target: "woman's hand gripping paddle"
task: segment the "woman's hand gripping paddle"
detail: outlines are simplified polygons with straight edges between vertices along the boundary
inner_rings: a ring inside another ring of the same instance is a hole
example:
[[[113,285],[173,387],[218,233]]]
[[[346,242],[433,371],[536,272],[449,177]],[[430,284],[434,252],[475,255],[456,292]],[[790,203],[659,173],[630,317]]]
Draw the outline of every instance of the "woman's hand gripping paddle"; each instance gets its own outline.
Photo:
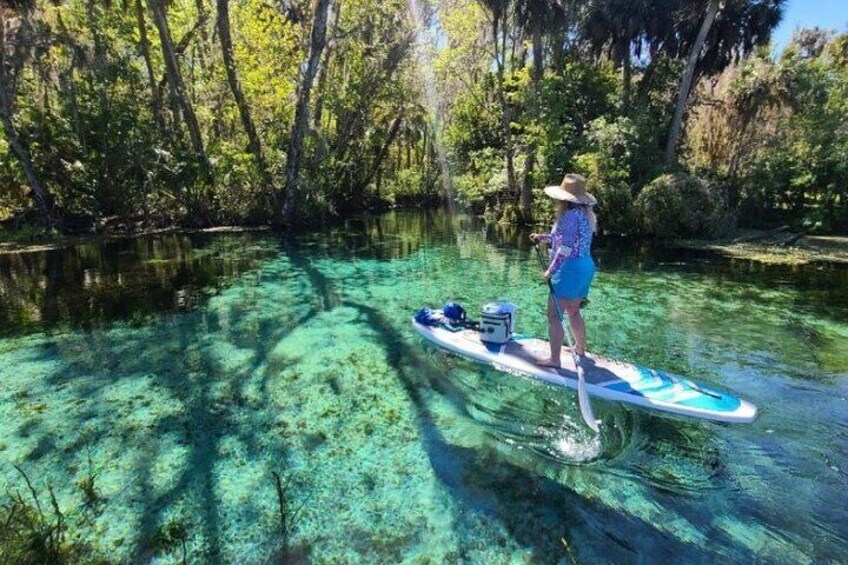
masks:
[[[579,358],[575,350],[574,342],[571,336],[570,329],[566,324],[564,320],[564,316],[554,292],[553,284],[550,279],[547,279],[550,294],[550,298],[553,303],[558,318],[563,327],[563,332],[573,359],[578,377],[578,398],[581,415],[588,426],[595,432],[599,432],[599,421],[595,419],[591,406],[588,392],[586,386],[585,373]],[[540,245],[536,245],[537,254],[542,268],[545,269],[547,265],[546,257]]]

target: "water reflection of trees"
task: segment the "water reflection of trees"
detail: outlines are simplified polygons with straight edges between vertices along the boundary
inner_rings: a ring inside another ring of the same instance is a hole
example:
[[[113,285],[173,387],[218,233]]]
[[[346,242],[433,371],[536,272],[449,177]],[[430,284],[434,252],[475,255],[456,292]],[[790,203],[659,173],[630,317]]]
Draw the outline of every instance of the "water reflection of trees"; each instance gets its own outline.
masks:
[[[0,335],[59,325],[95,326],[111,319],[135,319],[141,322],[150,314],[197,307],[229,277],[253,268],[278,252],[275,236],[243,234],[189,235],[183,234],[86,244],[66,249],[35,253],[0,255]],[[486,223],[480,218],[437,210],[410,210],[349,218],[322,231],[306,234],[297,238],[304,251],[338,261],[359,260],[395,261],[440,246],[455,247],[463,259],[486,257],[505,273],[523,253],[531,251],[528,230],[509,225]],[[722,281],[726,279],[768,288],[785,287],[788,280],[803,293],[802,300],[819,314],[838,319],[848,308],[848,270],[831,268],[826,278],[817,267],[795,268],[724,259],[710,252],[648,246],[642,242],[600,237],[592,248],[601,273],[620,271],[681,271]],[[500,253],[500,249],[519,250],[521,254]]]
[[[151,313],[192,308],[228,277],[254,267],[259,261],[275,252],[273,247],[248,234],[208,236],[183,234],[84,244],[69,248],[33,253],[0,255],[0,335],[60,325],[96,326],[112,319],[143,319]]]

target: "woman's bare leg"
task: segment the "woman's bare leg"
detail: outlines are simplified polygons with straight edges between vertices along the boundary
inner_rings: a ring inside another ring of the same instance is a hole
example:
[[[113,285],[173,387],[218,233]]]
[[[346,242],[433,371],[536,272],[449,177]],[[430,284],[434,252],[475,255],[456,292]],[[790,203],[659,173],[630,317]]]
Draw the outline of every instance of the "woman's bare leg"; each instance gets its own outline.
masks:
[[[586,332],[585,323],[580,308],[582,299],[560,299],[560,304],[563,312],[568,315],[570,325],[575,342],[575,352],[581,356],[585,355],[586,347]]]
[[[556,367],[561,367],[560,354],[564,339],[564,329],[554,306],[553,300],[553,296],[549,296],[548,305],[549,337],[551,354],[549,359],[540,362],[541,365],[548,365]]]
[[[586,347],[586,334],[585,323],[580,308],[582,299],[558,299],[560,310],[568,319],[575,342],[574,349],[579,356],[585,355]],[[551,354],[549,358],[540,361],[538,365],[561,367],[561,353],[565,336],[563,326],[559,318],[551,296],[548,303],[549,338]]]

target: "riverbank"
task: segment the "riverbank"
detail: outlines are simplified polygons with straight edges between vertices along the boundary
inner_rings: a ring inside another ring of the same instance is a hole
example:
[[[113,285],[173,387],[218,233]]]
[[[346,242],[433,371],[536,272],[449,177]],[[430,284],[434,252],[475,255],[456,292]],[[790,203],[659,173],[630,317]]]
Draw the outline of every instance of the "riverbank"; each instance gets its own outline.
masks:
[[[174,227],[84,235],[73,236],[53,235],[45,233],[34,236],[30,239],[16,238],[6,241],[0,240],[0,255],[41,252],[71,247],[82,244],[98,243],[123,239],[129,239],[148,236],[163,235],[174,233],[234,233],[270,231],[270,226],[218,226],[207,228],[192,228]],[[0,232],[1,239],[5,232]]]
[[[793,233],[784,228],[772,230],[739,230],[733,237],[717,240],[684,239],[676,241],[671,245],[682,248],[714,251],[730,258],[750,260],[768,264],[800,265],[816,263],[834,263],[848,265],[848,236],[816,236]],[[236,225],[205,228],[173,227],[83,235],[65,236],[59,234],[35,233],[27,237],[10,237],[4,242],[3,237],[14,233],[0,231],[0,255],[40,252],[71,247],[76,245],[174,233],[233,233],[270,231],[269,226],[240,226]]]
[[[711,250],[732,258],[756,261],[768,264],[800,265],[816,263],[836,263],[848,265],[848,236],[808,236],[779,229],[770,231],[748,230],[741,230],[735,237],[721,240],[680,240],[675,243],[682,248]]]

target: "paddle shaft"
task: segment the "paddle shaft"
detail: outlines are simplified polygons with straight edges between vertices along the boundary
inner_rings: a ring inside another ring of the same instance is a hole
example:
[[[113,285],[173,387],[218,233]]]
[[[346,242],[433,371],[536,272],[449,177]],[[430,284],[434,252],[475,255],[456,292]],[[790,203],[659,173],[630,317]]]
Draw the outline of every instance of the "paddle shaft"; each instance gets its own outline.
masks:
[[[564,316],[555,294],[553,284],[549,277],[546,281],[550,292],[550,299],[552,300],[557,316],[563,327],[563,333],[571,351],[578,375],[579,379],[583,380],[585,376],[574,347],[574,342],[571,337],[569,329],[565,327]],[[723,398],[720,394],[707,390],[688,380],[681,379],[681,383],[698,392],[712,397],[718,399]],[[543,251],[537,243],[536,247],[538,258],[543,269],[546,268],[546,259]]]
[[[565,327],[564,315],[555,294],[554,286],[550,278],[546,278],[546,282],[549,289],[551,301],[553,302],[556,314],[563,327],[563,332],[567,342],[573,353],[577,354],[574,350],[574,343],[572,340],[570,333],[570,329]],[[546,259],[541,247],[537,244],[536,246],[537,254],[540,264],[543,269],[547,268]]]
[[[563,335],[568,342],[578,378],[578,387],[577,385],[578,398],[581,415],[588,426],[595,432],[599,432],[599,422],[595,418],[591,406],[585,378],[584,370],[581,364],[579,357],[576,352],[574,342],[571,338],[570,329],[565,327],[564,317],[556,296],[553,284],[550,279],[547,279],[550,295],[552,301],[559,320],[562,327]],[[538,258],[543,269],[546,265],[546,258],[541,248],[537,245]]]

